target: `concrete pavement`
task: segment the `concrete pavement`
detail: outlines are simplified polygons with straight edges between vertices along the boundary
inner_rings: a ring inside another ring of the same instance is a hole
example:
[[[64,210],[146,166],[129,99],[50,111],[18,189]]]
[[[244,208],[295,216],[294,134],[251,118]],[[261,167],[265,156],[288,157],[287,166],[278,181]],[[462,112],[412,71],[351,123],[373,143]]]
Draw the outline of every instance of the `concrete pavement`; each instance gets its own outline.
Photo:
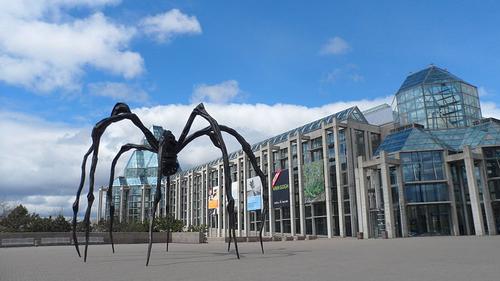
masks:
[[[116,245],[116,253],[112,254],[109,245],[89,245],[89,255],[87,264],[77,257],[75,250],[69,246],[36,247],[24,248],[0,248],[0,281],[29,280],[52,281],[107,280],[111,281],[142,280],[201,280],[205,281],[216,280],[226,281],[247,280],[304,280],[311,281],[318,280],[361,281],[365,280],[404,281],[419,280],[462,281],[500,281],[500,236],[486,237],[435,237],[381,240],[325,239],[310,241],[271,242],[265,243],[266,254],[262,256],[258,243],[240,243],[241,260],[236,260],[234,253],[225,252],[226,245],[221,242],[197,245],[171,244],[170,251],[166,253],[164,244],[154,244],[150,266],[144,267],[147,244],[123,245]]]

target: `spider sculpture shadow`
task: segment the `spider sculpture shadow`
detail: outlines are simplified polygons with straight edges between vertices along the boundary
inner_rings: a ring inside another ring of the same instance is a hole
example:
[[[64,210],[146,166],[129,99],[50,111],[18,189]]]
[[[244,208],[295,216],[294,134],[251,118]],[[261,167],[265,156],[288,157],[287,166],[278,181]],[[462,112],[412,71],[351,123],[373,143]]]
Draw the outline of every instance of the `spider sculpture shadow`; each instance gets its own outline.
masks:
[[[81,169],[81,177],[75,200],[73,204],[72,236],[77,253],[81,257],[78,241],[76,235],[77,216],[79,207],[79,200],[84,185],[86,172],[85,171],[87,159],[92,153],[92,159],[89,176],[89,188],[87,196],[88,203],[83,222],[85,229],[85,244],[84,259],[86,263],[88,246],[91,208],[94,200],[94,183],[100,140],[107,127],[112,124],[124,120],[129,120],[142,131],[146,139],[145,144],[124,144],[112,162],[109,183],[106,199],[109,210],[109,233],[113,254],[114,248],[112,232],[115,207],[112,198],[112,186],[116,164],[121,155],[130,149],[145,150],[157,153],[158,167],[156,190],[149,222],[149,240],[146,267],[149,263],[152,245],[152,234],[156,210],[161,197],[161,179],[166,176],[166,188],[170,188],[170,177],[176,173],[179,167],[177,159],[177,154],[196,138],[207,135],[215,146],[221,150],[223,161],[224,183],[229,221],[229,232],[228,251],[230,250],[231,240],[234,240],[235,251],[238,259],[240,259],[235,231],[235,203],[232,193],[228,153],[221,132],[229,133],[240,143],[254,170],[261,180],[263,188],[262,197],[263,197],[262,222],[259,232],[261,250],[264,254],[262,239],[263,227],[266,223],[268,196],[265,176],[257,163],[256,158],[248,142],[232,128],[218,124],[216,120],[209,115],[201,103],[192,111],[178,141],[169,130],[164,130],[159,140],[154,137],[153,133],[146,128],[136,114],[132,113],[126,103],[117,103],[112,110],[110,117],[103,119],[96,124],[92,131],[92,144],[83,158]],[[209,126],[205,128],[188,135],[193,122],[198,115],[209,122]],[[168,250],[169,230],[167,230],[167,241],[166,250]],[[164,200],[168,202],[168,191]],[[168,204],[167,202],[166,213],[168,213]]]

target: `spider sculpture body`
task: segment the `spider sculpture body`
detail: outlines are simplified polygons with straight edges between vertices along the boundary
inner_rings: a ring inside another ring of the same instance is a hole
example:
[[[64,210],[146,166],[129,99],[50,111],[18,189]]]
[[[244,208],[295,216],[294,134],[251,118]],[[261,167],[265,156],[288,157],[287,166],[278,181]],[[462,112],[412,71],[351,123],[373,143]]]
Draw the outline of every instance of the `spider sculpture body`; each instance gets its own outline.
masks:
[[[108,188],[106,196],[109,210],[109,233],[113,253],[114,247],[112,232],[114,213],[114,206],[112,198],[112,186],[116,164],[121,155],[130,149],[145,150],[157,153],[158,167],[156,191],[149,220],[149,238],[146,267],[149,263],[152,245],[152,234],[156,210],[161,197],[161,179],[166,177],[166,188],[170,188],[170,177],[176,173],[179,167],[177,156],[190,142],[199,137],[205,135],[209,137],[214,146],[221,150],[223,160],[224,182],[229,222],[229,232],[228,251],[230,250],[231,240],[234,240],[235,252],[239,260],[239,254],[235,231],[235,203],[232,194],[228,153],[222,136],[222,132],[232,135],[240,143],[254,170],[261,179],[263,188],[262,196],[263,196],[262,223],[259,232],[261,250],[264,254],[262,239],[262,230],[266,220],[268,196],[266,190],[267,186],[265,176],[257,164],[256,158],[248,142],[232,128],[220,124],[206,112],[203,104],[199,104],[192,112],[178,140],[170,131],[164,130],[158,141],[154,136],[143,124],[139,118],[123,103],[117,103],[113,109],[110,116],[98,122],[92,130],[92,144],[84,156],[82,161],[80,182],[73,207],[72,234],[74,243],[77,253],[81,258],[76,232],[77,218],[80,197],[85,181],[85,170],[88,157],[92,154],[92,158],[89,176],[89,188],[87,196],[88,203],[83,221],[85,228],[85,241],[84,262],[87,258],[91,209],[94,198],[93,193],[96,167],[98,159],[99,144],[102,136],[109,125],[124,120],[129,120],[142,131],[146,139],[146,144],[124,144],[112,162]],[[197,115],[208,121],[209,126],[205,128],[188,135],[193,122]],[[168,252],[169,231],[167,229],[167,243],[166,248]],[[168,204],[165,212],[168,214]],[[168,198],[164,198],[167,203]]]

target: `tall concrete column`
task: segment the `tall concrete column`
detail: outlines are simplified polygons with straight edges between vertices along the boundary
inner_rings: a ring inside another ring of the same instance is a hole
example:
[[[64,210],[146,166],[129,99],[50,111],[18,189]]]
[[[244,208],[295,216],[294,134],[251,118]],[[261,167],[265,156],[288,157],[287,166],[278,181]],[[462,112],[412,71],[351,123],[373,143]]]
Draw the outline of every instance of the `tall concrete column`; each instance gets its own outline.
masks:
[[[324,176],[325,194],[325,198],[327,222],[327,232],[328,238],[332,238],[333,236],[332,216],[333,212],[332,211],[331,188],[329,168],[329,157],[328,153],[327,134],[327,130],[322,123],[322,142],[323,156]]]
[[[141,223],[144,223],[145,217],[145,185],[142,185],[141,188]]]
[[[125,191],[124,193],[124,188],[122,185],[120,188],[120,208],[119,213],[120,217],[119,218],[119,222],[121,223],[123,222],[124,212],[124,201],[125,201],[124,197]]]
[[[354,130],[350,128],[345,128],[347,159],[347,164],[348,182],[349,200],[351,216],[350,215],[351,223],[351,232],[354,237],[358,231],[357,216],[357,206],[355,192],[355,183],[354,170],[356,162],[354,158],[357,152],[357,147],[353,143],[353,137],[352,135]]]
[[[340,144],[339,135],[339,127],[335,118],[334,121],[334,139],[336,166],[336,174],[337,192],[337,196],[338,200],[337,204],[339,223],[339,237],[345,237],[345,224],[344,201],[344,192],[342,179],[341,160]]]
[[[292,144],[292,140],[289,138],[287,145],[288,149],[288,171],[289,179],[288,177],[289,185],[289,196],[290,220],[291,234],[292,236],[296,235],[296,224],[295,203],[295,190],[294,181],[293,174],[294,176],[293,165]]]
[[[206,190],[205,179],[205,173],[203,168],[200,172],[199,179],[199,199],[198,197],[199,203],[198,202],[199,212],[199,221],[200,225],[205,224],[205,202],[206,204],[205,197]]]
[[[248,170],[247,164],[248,158],[246,154],[244,154],[243,159],[243,216],[244,232],[244,236],[247,237],[249,236],[249,219],[247,205],[247,188]]]
[[[481,185],[483,197],[483,201],[486,218],[487,225],[488,227],[488,231],[489,235],[495,235],[497,234],[494,215],[493,212],[491,201],[491,196],[488,185],[488,180],[486,172],[486,168],[485,161],[481,160],[480,168],[481,174]]]
[[[186,216],[187,225],[188,227],[193,224],[192,221],[192,195],[194,180],[194,175],[192,170],[188,175],[186,181],[187,185],[186,186],[187,190],[186,197]]]
[[[102,210],[103,192],[103,187],[101,187],[99,188],[98,199],[98,207],[97,218],[97,222],[99,222],[101,220],[102,216]]]
[[[297,154],[298,176],[299,199],[299,218],[301,235],[306,235],[305,212],[305,202],[303,184],[303,160],[302,135],[298,133],[297,142]]]
[[[275,231],[274,230],[275,218],[273,202],[272,189],[272,180],[274,176],[272,169],[272,147],[268,142],[267,157],[267,169],[268,181],[267,179],[268,187],[268,195],[269,201],[268,199],[269,217],[269,236],[273,236]]]
[[[237,236],[241,236],[242,229],[241,214],[241,197],[240,199],[241,191],[240,193],[241,187],[240,163],[240,159],[241,158],[237,157],[236,162],[236,181],[238,186],[237,193],[237,200],[235,200],[236,205],[236,209],[237,219],[236,217],[237,225]]]
[[[464,156],[464,162],[466,171],[467,181],[469,192],[471,206],[475,232],[477,236],[481,236],[485,234],[481,205],[479,189],[476,176],[474,164],[474,160],[469,146],[464,146],[463,150]]]
[[[182,210],[181,205],[181,195],[182,191],[181,186],[181,181],[180,176],[177,176],[176,183],[176,219],[181,219],[181,214]]]
[[[398,192],[398,196],[400,211],[400,216],[401,226],[400,224],[401,229],[402,237],[408,237],[407,215],[406,214],[406,203],[404,191],[404,187],[403,174],[401,165],[399,166],[398,166],[396,171],[397,179]]]
[[[218,215],[217,217],[218,221],[217,226],[217,231],[218,237],[222,237],[223,221],[223,214],[224,216],[222,204],[223,206],[223,199],[222,195],[223,191],[223,187],[222,170],[219,164],[217,164],[217,168],[218,186],[219,190],[218,191],[218,204],[217,211]],[[225,228],[225,222],[224,224],[224,230]]]
[[[455,196],[453,180],[451,170],[449,165],[445,160],[444,162],[444,167],[445,177],[447,180],[448,194],[450,202],[451,212],[452,225],[451,227],[452,235],[456,236],[460,235],[459,228],[459,224],[457,212],[457,208],[456,204],[457,204]],[[444,154],[444,159],[445,159],[449,152],[445,151]]]
[[[395,228],[393,206],[392,193],[390,181],[390,171],[389,166],[387,162],[387,154],[384,150],[381,153],[381,168],[382,190],[384,202],[384,209],[385,223],[387,235],[388,238],[395,238]]]
[[[208,227],[209,225],[208,212],[208,201],[209,175],[209,170],[208,165],[206,165],[203,172],[203,188],[202,207],[202,211],[203,223]]]
[[[358,158],[358,166],[357,170],[358,178],[357,192],[359,200],[359,214],[358,218],[360,221],[360,229],[363,233],[363,238],[370,238],[369,223],[369,207],[367,190],[366,175],[365,169],[363,166],[363,160],[360,155]]]
[[[167,180],[165,177],[164,185],[163,183],[164,187],[163,189],[164,191],[162,195],[164,199],[163,202],[163,207],[165,216],[163,217],[167,217],[168,213],[167,208],[167,203],[168,205],[167,199],[169,198],[170,194],[168,193],[170,189],[170,188],[167,184]]]

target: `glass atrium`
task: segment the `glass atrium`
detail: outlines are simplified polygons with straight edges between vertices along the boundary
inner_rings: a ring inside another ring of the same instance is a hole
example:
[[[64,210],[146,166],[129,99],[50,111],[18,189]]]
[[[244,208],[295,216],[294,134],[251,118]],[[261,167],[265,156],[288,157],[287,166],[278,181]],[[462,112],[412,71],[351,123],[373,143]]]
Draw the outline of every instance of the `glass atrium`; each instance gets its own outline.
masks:
[[[433,129],[466,127],[472,125],[474,121],[481,119],[481,112],[477,88],[471,85],[454,75],[443,69],[431,65],[430,67],[410,75],[406,79],[396,94],[395,98],[396,108],[396,119],[402,125],[417,123],[422,125],[426,128]]]

